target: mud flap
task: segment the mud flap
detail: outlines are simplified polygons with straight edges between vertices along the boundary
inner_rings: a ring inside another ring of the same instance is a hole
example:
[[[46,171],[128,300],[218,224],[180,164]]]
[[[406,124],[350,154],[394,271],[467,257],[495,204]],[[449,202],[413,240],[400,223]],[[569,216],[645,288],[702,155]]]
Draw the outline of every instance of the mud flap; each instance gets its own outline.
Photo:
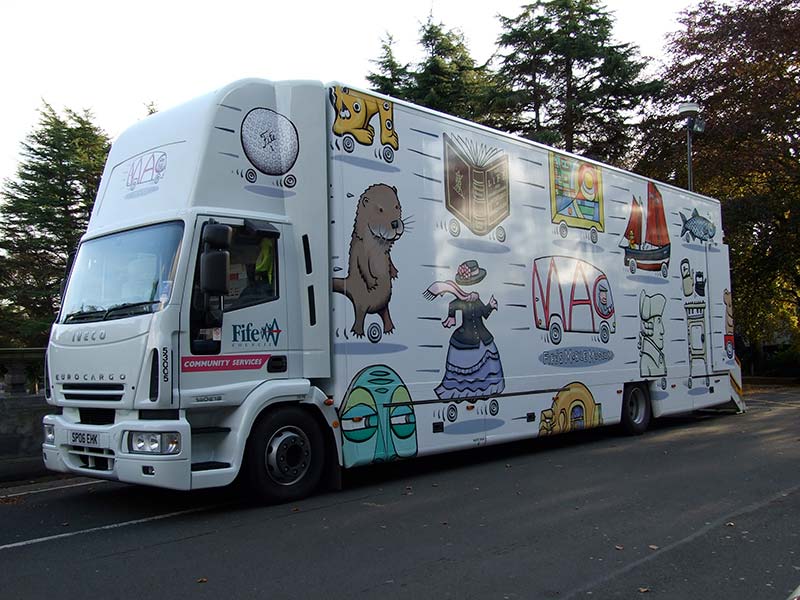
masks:
[[[741,364],[737,356],[735,359],[735,366],[730,369],[729,372],[731,392],[731,401],[737,408],[739,414],[746,412],[746,405],[744,399],[742,384],[741,368]]]

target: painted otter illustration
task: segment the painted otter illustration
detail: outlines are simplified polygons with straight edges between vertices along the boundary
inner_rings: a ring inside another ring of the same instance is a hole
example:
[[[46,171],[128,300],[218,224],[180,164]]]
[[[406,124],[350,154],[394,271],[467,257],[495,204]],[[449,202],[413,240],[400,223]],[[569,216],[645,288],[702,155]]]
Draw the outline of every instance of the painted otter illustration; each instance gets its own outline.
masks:
[[[366,314],[379,314],[382,320],[384,333],[391,333],[395,328],[390,316],[389,307],[392,290],[391,280],[397,278],[398,273],[391,259],[390,253],[393,245],[402,235],[405,229],[396,188],[383,184],[376,184],[367,188],[359,198],[349,252],[349,269],[347,278],[332,278],[332,291],[348,296],[353,305],[355,317],[351,332],[358,337],[363,337]]]

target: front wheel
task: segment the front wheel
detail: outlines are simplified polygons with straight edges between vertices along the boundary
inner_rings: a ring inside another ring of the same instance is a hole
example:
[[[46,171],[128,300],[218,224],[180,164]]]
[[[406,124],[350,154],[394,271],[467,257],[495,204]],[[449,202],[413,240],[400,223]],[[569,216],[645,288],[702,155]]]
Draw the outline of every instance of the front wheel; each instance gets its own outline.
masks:
[[[299,406],[286,406],[277,409],[260,419],[251,432],[246,449],[246,471],[252,489],[264,502],[277,503],[300,499],[312,493],[319,483],[323,472],[324,452],[324,442],[322,433],[314,418]]]
[[[557,345],[561,342],[562,338],[562,328],[559,322],[555,321],[552,321],[549,328],[549,336],[551,343]]]
[[[623,395],[621,418],[622,425],[625,432],[630,435],[638,435],[644,433],[648,427],[651,419],[651,408],[649,398],[646,389],[638,385],[627,385],[624,390]]]

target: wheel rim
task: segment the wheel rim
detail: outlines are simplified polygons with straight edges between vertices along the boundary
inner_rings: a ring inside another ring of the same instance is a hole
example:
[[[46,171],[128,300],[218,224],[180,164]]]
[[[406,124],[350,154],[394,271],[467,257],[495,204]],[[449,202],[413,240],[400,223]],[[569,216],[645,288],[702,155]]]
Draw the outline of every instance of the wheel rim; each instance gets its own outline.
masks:
[[[640,389],[636,388],[630,392],[628,407],[628,411],[631,422],[638,425],[644,422],[645,414],[645,399],[643,394]]]
[[[280,485],[288,486],[296,483],[304,477],[310,466],[311,446],[308,438],[302,430],[293,426],[285,426],[274,433],[267,444],[265,452],[265,464],[267,473],[271,480]]]

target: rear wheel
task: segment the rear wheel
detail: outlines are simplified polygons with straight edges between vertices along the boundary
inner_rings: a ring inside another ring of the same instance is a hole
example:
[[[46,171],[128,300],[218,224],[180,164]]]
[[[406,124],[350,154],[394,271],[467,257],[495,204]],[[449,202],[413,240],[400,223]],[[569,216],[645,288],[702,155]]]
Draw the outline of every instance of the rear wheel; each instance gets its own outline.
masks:
[[[628,385],[624,387],[621,418],[622,426],[625,432],[630,435],[638,435],[644,433],[648,427],[651,419],[651,409],[649,396],[645,388],[640,385]]]
[[[319,484],[323,470],[324,454],[324,442],[322,433],[314,418],[299,406],[285,406],[267,414],[256,423],[248,440],[246,451],[246,469],[250,486],[262,501],[277,503],[300,499],[312,493]]]

